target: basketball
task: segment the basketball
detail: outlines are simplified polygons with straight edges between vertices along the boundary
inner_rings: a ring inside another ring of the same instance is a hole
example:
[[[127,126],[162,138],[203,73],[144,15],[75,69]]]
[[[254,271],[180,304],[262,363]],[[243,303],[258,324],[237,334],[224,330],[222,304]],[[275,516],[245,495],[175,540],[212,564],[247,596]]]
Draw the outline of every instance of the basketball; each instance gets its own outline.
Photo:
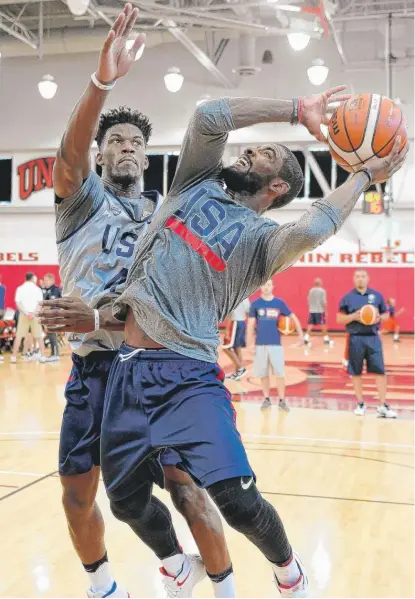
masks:
[[[360,312],[360,319],[362,323],[369,326],[374,324],[377,318],[378,314],[378,310],[373,306],[369,304],[368,304],[364,306],[363,307]]]
[[[331,117],[328,132],[328,141],[330,152],[333,158],[341,167],[350,172],[356,171],[367,161],[374,156],[384,157],[390,153],[397,135],[402,136],[400,151],[405,146],[407,139],[407,134],[405,118],[399,106],[391,99],[381,95],[367,93],[352,97],[346,102],[338,107]]]
[[[285,335],[289,335],[295,331],[295,325],[291,317],[289,316],[283,316],[283,315],[279,317],[278,322],[278,328],[279,332]]]

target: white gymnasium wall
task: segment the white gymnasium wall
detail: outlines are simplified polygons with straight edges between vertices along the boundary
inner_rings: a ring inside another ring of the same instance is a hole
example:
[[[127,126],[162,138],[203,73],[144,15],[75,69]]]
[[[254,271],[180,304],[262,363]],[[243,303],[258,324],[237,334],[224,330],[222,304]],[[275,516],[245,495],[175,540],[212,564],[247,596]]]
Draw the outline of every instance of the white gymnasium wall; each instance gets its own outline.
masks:
[[[213,79],[181,45],[174,43],[148,48],[129,76],[118,83],[109,98],[108,108],[125,103],[135,106],[150,116],[154,126],[150,149],[178,149],[196,101],[202,94],[208,93],[215,97],[222,95],[255,95],[289,97],[318,92],[308,81],[305,71],[315,56],[322,56],[330,68],[327,86],[347,83],[353,92],[374,91],[385,94],[386,79],[384,69],[357,71],[349,71],[342,66],[332,40],[312,40],[304,52],[296,53],[290,48],[285,37],[257,39],[257,65],[265,49],[272,49],[275,64],[262,66],[262,71],[258,75],[238,80],[231,74],[238,61],[236,40],[232,40],[219,64],[222,71],[239,85],[234,89],[227,90],[217,87]],[[41,61],[34,57],[2,58],[0,73],[0,155],[5,156],[15,152],[22,152],[28,155],[51,155],[57,147],[72,109],[96,66],[97,53],[80,53],[71,55],[47,56]],[[40,263],[51,264],[57,259],[54,243],[53,213],[16,213],[0,209],[1,228],[0,253],[32,252],[34,243],[40,254]],[[406,248],[413,249],[414,166],[412,149],[410,158],[404,170],[396,176],[394,183],[396,206],[391,233],[392,238],[400,239]],[[236,144],[228,149],[228,159],[238,153],[245,144],[269,141],[312,141],[305,128],[271,123],[231,133],[230,142]],[[340,233],[331,243],[358,247],[358,241],[376,246],[382,245],[388,227],[386,217],[364,216],[356,209]],[[413,137],[413,69],[394,69],[394,97],[400,97],[407,117],[410,137]],[[376,40],[367,33],[363,35],[356,34],[345,49],[349,58],[353,60],[365,55]],[[186,78],[182,90],[176,94],[170,94],[164,87],[163,76],[169,66],[178,65]],[[37,91],[37,83],[45,73],[52,73],[60,86],[55,98],[50,101],[43,100]],[[277,221],[286,222],[298,217],[300,213],[293,207],[277,214]],[[294,207],[301,209],[306,205],[296,202]]]
[[[257,39],[257,65],[265,49],[272,49],[275,64],[262,66],[262,71],[256,76],[239,79],[232,74],[232,68],[238,64],[237,45],[236,39],[231,41],[218,66],[238,87],[228,90],[217,87],[211,75],[179,44],[167,44],[146,49],[145,54],[126,78],[118,83],[108,102],[109,107],[125,103],[137,107],[150,116],[154,124],[154,134],[151,144],[157,146],[170,146],[180,144],[189,118],[199,97],[205,92],[214,96],[225,95],[257,95],[289,98],[293,96],[314,93],[319,90],[308,82],[306,70],[315,56],[322,56],[330,68],[327,86],[347,83],[354,93],[369,91],[385,93],[386,80],[383,68],[369,71],[348,71],[342,66],[332,40],[312,40],[304,52],[296,53],[289,46],[285,37]],[[46,148],[55,148],[58,144],[71,110],[96,67],[97,53],[48,56],[41,61],[36,58],[2,58],[0,74],[0,151]],[[231,135],[231,142],[249,143],[276,140],[310,139],[304,128],[295,128],[285,125],[261,125]],[[413,70],[396,68],[393,74],[394,89],[393,94],[404,102],[410,134],[413,138]],[[186,79],[180,93],[172,94],[165,89],[163,77],[168,67],[178,65]],[[37,89],[37,83],[45,73],[51,73],[60,86],[54,100],[48,101],[41,98]],[[365,50],[366,36],[355,34],[355,43],[348,50],[356,55]]]

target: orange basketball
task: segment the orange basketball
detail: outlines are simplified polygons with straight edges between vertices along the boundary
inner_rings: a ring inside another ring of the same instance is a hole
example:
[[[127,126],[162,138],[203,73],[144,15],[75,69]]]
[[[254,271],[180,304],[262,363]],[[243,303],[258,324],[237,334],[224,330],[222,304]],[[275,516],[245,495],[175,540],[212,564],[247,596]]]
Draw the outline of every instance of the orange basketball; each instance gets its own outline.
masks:
[[[367,325],[369,326],[374,324],[377,318],[378,314],[378,310],[373,306],[369,304],[368,304],[364,306],[363,307],[360,312],[360,319],[362,323],[362,324]]]
[[[336,109],[330,121],[328,132],[328,140],[330,152],[333,158],[341,167],[350,172],[358,170],[364,163],[375,155],[382,157],[388,155],[392,148],[397,135],[401,135],[401,151],[407,140],[407,134],[405,118],[399,106],[392,100],[384,96],[366,93],[351,98]]]
[[[285,316],[281,315],[278,319],[278,329],[282,334],[287,335],[292,334],[295,330],[295,325],[291,317],[289,316]]]

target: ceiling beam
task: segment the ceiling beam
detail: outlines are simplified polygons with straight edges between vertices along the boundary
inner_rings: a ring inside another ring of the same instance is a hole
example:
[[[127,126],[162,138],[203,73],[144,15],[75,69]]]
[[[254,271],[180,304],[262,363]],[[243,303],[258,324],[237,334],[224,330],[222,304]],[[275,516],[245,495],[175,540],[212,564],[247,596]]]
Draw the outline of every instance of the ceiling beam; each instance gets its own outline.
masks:
[[[163,24],[174,38],[178,41],[195,57],[197,61],[221,83],[224,87],[229,88],[236,87],[230,81],[216,66],[205,52],[198,46],[180,29],[176,25],[173,20],[167,19],[162,21]]]
[[[23,25],[15,22],[16,17],[13,18],[5,12],[0,10],[0,29],[6,32],[11,36],[28,45],[35,50],[38,48],[39,42],[35,35]],[[7,21],[10,25],[4,22]]]

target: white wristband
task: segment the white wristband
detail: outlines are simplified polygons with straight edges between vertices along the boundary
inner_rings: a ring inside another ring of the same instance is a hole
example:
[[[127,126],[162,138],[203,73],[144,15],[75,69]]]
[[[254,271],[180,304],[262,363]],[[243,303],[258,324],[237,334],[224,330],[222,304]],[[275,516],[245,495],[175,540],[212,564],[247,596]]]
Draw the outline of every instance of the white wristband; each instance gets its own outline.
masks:
[[[94,314],[94,330],[96,331],[100,329],[100,318],[99,311],[96,309],[93,310]]]
[[[95,86],[100,89],[105,91],[109,91],[113,89],[116,83],[116,80],[113,82],[109,84],[104,84],[99,81],[96,76],[96,72],[91,75],[91,79]]]

